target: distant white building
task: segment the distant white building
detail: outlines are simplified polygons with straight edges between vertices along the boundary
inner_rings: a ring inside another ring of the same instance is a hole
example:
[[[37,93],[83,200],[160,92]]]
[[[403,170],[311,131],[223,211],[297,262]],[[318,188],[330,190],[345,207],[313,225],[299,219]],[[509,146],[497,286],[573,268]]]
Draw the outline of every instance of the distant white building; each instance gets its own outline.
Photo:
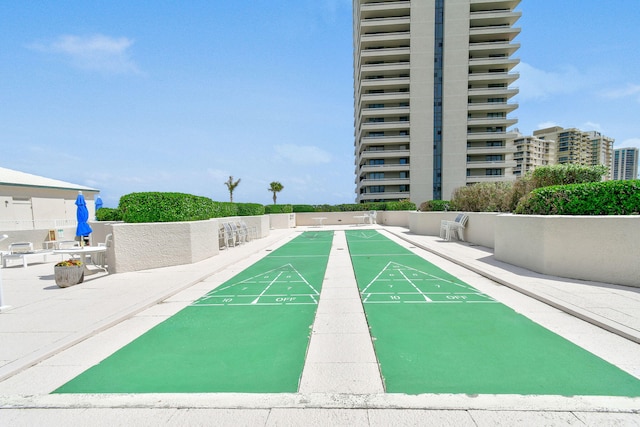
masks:
[[[548,128],[540,129],[533,132],[533,137],[544,140],[550,140],[555,141],[556,147],[555,161],[549,164],[575,164],[587,166],[603,165],[610,169],[612,165],[614,139],[595,131],[584,131],[574,128],[564,128],[557,126]],[[612,179],[611,171],[604,179]]]
[[[95,206],[94,199],[99,193],[98,189],[88,187],[22,172],[0,167],[0,231],[47,229],[55,229],[76,225],[76,207],[75,202],[78,194],[81,190],[86,200],[90,218],[95,218]]]
[[[546,166],[555,163],[556,145],[555,141],[542,139],[532,136],[527,136],[519,135],[514,141],[515,150],[514,159],[517,164],[513,172],[517,177],[523,177],[529,172],[540,166]]]

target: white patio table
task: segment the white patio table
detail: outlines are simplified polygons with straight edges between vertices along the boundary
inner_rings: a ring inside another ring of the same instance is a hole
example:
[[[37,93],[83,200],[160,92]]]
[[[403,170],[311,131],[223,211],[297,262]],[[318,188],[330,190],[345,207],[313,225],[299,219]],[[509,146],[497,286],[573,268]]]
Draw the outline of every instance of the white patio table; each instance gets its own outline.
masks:
[[[91,261],[91,255],[101,253],[106,253],[107,247],[105,246],[86,246],[82,247],[76,247],[63,249],[59,249],[52,251],[57,254],[62,254],[77,255],[81,257],[85,267],[85,274],[94,274],[96,271],[89,270],[88,267],[89,262],[99,268],[106,270],[105,265],[103,264],[99,266]]]

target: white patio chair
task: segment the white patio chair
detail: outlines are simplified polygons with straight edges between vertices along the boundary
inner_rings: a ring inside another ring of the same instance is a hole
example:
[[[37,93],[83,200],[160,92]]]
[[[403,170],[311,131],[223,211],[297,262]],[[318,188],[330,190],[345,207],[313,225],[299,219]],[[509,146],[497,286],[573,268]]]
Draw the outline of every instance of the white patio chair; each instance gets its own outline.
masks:
[[[244,236],[244,238],[245,242],[249,242],[252,238],[249,227],[247,225],[244,221],[238,221],[237,224],[238,229],[239,229]]]
[[[464,230],[466,226],[468,219],[468,214],[464,213],[459,213],[456,217],[454,221],[445,220],[441,220],[440,237],[447,241],[450,241],[454,238],[461,241],[464,241]]]
[[[230,222],[231,229],[232,229],[236,239],[236,242],[239,244],[246,243],[247,241],[245,230],[244,230],[235,222]]]
[[[377,218],[377,211],[370,211],[368,214],[368,220],[369,224],[377,224],[376,220]]]
[[[100,265],[103,269],[107,263],[107,252],[101,252],[93,255],[93,261],[94,265]],[[99,242],[97,246],[102,247],[111,248],[113,240],[113,235],[110,233],[105,236],[105,242]]]
[[[224,243],[224,247],[228,248],[236,245],[236,238],[235,234],[230,225],[228,222],[225,222],[221,224],[222,228],[222,236]]]

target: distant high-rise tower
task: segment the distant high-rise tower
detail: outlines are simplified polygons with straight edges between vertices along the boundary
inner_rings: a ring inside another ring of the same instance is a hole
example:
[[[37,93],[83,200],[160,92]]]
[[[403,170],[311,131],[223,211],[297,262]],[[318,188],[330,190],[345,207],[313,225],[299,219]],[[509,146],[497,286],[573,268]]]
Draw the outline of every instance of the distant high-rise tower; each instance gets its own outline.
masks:
[[[603,135],[599,132],[593,131],[584,131],[574,128],[564,128],[557,126],[549,128],[540,129],[533,132],[533,136],[545,140],[556,141],[556,156],[555,161],[551,164],[575,164],[587,166],[603,165],[610,169],[612,162],[614,139]],[[611,179],[613,174],[608,174],[604,179]]]
[[[520,45],[513,42],[520,30],[513,26],[522,14],[513,10],[521,0],[354,0],[354,84],[356,192],[358,202],[409,199],[416,203],[434,199],[449,199],[454,189],[473,183],[515,180],[512,141],[517,135],[507,130],[518,121],[507,117],[518,105],[509,101],[518,91],[510,86],[519,76],[511,71],[519,61],[511,57]]]
[[[622,148],[620,149],[615,149],[614,152],[612,168],[612,175],[614,180],[634,180],[638,178],[638,164],[639,148]]]

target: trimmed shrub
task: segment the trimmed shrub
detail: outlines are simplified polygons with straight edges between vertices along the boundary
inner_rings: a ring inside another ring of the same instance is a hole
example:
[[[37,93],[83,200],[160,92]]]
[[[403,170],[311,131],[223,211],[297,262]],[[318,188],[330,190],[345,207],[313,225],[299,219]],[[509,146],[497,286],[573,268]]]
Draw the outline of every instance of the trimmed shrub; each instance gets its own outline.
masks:
[[[325,204],[321,205],[316,205],[315,207],[315,211],[318,212],[339,212],[340,210],[339,206],[335,205],[332,205]]]
[[[115,208],[101,208],[96,211],[96,217],[97,221],[122,221],[122,215],[119,209]]]
[[[213,203],[214,209],[211,218],[228,217],[239,216],[238,210],[238,206],[236,203],[228,202],[221,202],[215,201],[211,203]]]
[[[267,214],[271,214],[290,213],[294,212],[293,206],[288,204],[283,205],[279,205],[275,204],[277,205],[268,205],[264,206],[264,212]]]
[[[339,212],[351,212],[355,211],[372,210],[366,206],[371,205],[367,203],[359,204],[354,204],[356,203],[352,204],[344,204],[336,205],[336,209],[337,208]]]
[[[608,172],[608,168],[602,165],[592,166],[586,166],[571,164],[561,164],[555,165],[539,167],[533,170],[530,175],[533,188],[539,188],[549,186],[575,184],[601,181],[603,176]]]
[[[255,203],[237,203],[237,208],[238,216],[256,216],[265,214],[265,206]]]
[[[299,213],[308,212],[316,212],[316,208],[314,206],[310,205],[292,205],[292,212],[301,212]]]
[[[596,182],[539,188],[533,191],[521,201],[515,211],[516,214],[559,215],[635,215],[640,214],[640,180],[629,180],[625,181],[614,181]]]
[[[194,221],[201,220],[205,220],[213,217],[215,212],[213,201],[209,198],[180,193],[145,192],[147,193],[132,193],[121,197],[118,208],[121,212],[123,220],[128,223],[159,222]]]
[[[443,200],[432,200],[424,202],[420,205],[419,210],[424,212],[429,211],[446,211],[450,210],[450,202]]]
[[[401,200],[399,201],[395,201],[387,202],[385,207],[387,211],[403,211],[407,210],[416,211],[416,204],[408,200]]]
[[[454,210],[472,212],[511,212],[512,208],[510,205],[512,187],[512,183],[508,182],[496,182],[494,183],[479,183],[464,187],[461,187],[454,190],[450,204],[450,209]]]

